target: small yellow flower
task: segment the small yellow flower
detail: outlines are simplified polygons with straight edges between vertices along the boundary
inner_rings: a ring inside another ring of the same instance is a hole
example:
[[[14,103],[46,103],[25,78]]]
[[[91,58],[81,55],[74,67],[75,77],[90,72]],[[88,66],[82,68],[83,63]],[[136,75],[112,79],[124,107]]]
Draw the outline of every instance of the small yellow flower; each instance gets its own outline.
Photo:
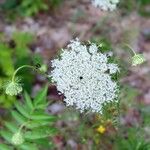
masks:
[[[106,131],[106,128],[104,126],[100,125],[97,129],[98,132],[102,134]]]

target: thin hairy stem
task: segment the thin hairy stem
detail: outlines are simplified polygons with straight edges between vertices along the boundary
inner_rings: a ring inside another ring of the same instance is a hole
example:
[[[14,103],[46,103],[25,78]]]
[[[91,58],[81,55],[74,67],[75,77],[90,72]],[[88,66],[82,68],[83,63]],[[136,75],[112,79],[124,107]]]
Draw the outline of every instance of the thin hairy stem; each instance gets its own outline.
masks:
[[[133,53],[135,56],[136,54],[136,53],[133,48],[129,45],[125,43],[124,45],[128,47]]]
[[[34,70],[36,70],[34,66],[26,65],[24,65],[16,69],[12,77],[12,82],[15,82],[15,77],[16,75],[21,69],[26,68],[30,68]]]

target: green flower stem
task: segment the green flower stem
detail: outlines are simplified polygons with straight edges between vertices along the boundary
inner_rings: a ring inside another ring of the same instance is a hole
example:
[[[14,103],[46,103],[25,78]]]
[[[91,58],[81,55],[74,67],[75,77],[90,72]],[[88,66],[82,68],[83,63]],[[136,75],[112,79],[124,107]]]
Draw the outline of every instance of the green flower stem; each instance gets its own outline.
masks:
[[[19,71],[24,68],[29,68],[34,70],[40,73],[46,77],[47,79],[48,75],[45,73],[40,72],[40,70],[35,68],[34,66],[28,65],[24,65],[16,69],[12,77],[12,82],[15,82],[15,77],[18,72]]]
[[[18,72],[19,71],[24,68],[30,68],[34,70],[36,70],[34,66],[26,65],[24,65],[22,66],[15,70],[15,71],[12,77],[12,82],[15,82],[15,77]]]
[[[135,56],[136,54],[136,53],[133,48],[129,45],[127,44],[123,44],[126,46],[132,51]]]
[[[20,126],[18,131],[21,132],[22,128],[24,127],[30,122],[28,118],[28,121],[27,121]]]

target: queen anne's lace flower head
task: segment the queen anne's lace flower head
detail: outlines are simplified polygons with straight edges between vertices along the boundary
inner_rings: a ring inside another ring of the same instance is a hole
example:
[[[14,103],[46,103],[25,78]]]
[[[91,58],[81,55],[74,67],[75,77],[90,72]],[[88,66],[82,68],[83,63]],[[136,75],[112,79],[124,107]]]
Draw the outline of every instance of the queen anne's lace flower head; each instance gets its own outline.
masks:
[[[98,53],[98,48],[95,43],[90,46],[83,45],[79,42],[78,38],[77,40],[73,41],[69,44],[67,49],[63,50],[61,54],[60,59],[54,59],[52,62],[53,71],[51,73],[52,81],[55,82],[58,90],[59,91],[64,94],[65,98],[64,101],[66,102],[67,106],[73,106],[73,105],[82,112],[85,110],[90,110],[93,112],[100,112],[100,114],[102,110],[102,106],[104,103],[113,101],[116,97],[117,86],[116,82],[111,79],[111,74],[115,73],[119,70],[116,64],[108,63],[108,59],[106,55],[99,52]]]
[[[119,0],[92,0],[92,4],[96,7],[98,7],[102,9],[103,10],[107,10],[114,11],[112,10],[116,9],[116,5],[118,4]]]

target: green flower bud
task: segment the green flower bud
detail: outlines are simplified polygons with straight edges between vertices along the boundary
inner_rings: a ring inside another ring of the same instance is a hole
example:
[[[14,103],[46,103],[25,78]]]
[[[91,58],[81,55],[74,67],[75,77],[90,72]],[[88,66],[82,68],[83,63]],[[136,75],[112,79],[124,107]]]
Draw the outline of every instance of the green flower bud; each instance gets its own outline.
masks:
[[[22,93],[23,88],[22,90],[22,87],[20,83],[17,83],[17,81],[10,81],[6,86],[5,92],[7,93],[5,94],[11,95],[11,96],[19,94],[21,91]]]
[[[24,139],[22,134],[19,130],[19,132],[15,133],[12,137],[11,141],[13,145],[21,145],[24,141]]]
[[[134,66],[144,63],[146,61],[143,55],[144,54],[135,54],[132,58],[132,66]]]
[[[44,63],[39,69],[40,71],[44,73],[47,72],[47,67]]]

